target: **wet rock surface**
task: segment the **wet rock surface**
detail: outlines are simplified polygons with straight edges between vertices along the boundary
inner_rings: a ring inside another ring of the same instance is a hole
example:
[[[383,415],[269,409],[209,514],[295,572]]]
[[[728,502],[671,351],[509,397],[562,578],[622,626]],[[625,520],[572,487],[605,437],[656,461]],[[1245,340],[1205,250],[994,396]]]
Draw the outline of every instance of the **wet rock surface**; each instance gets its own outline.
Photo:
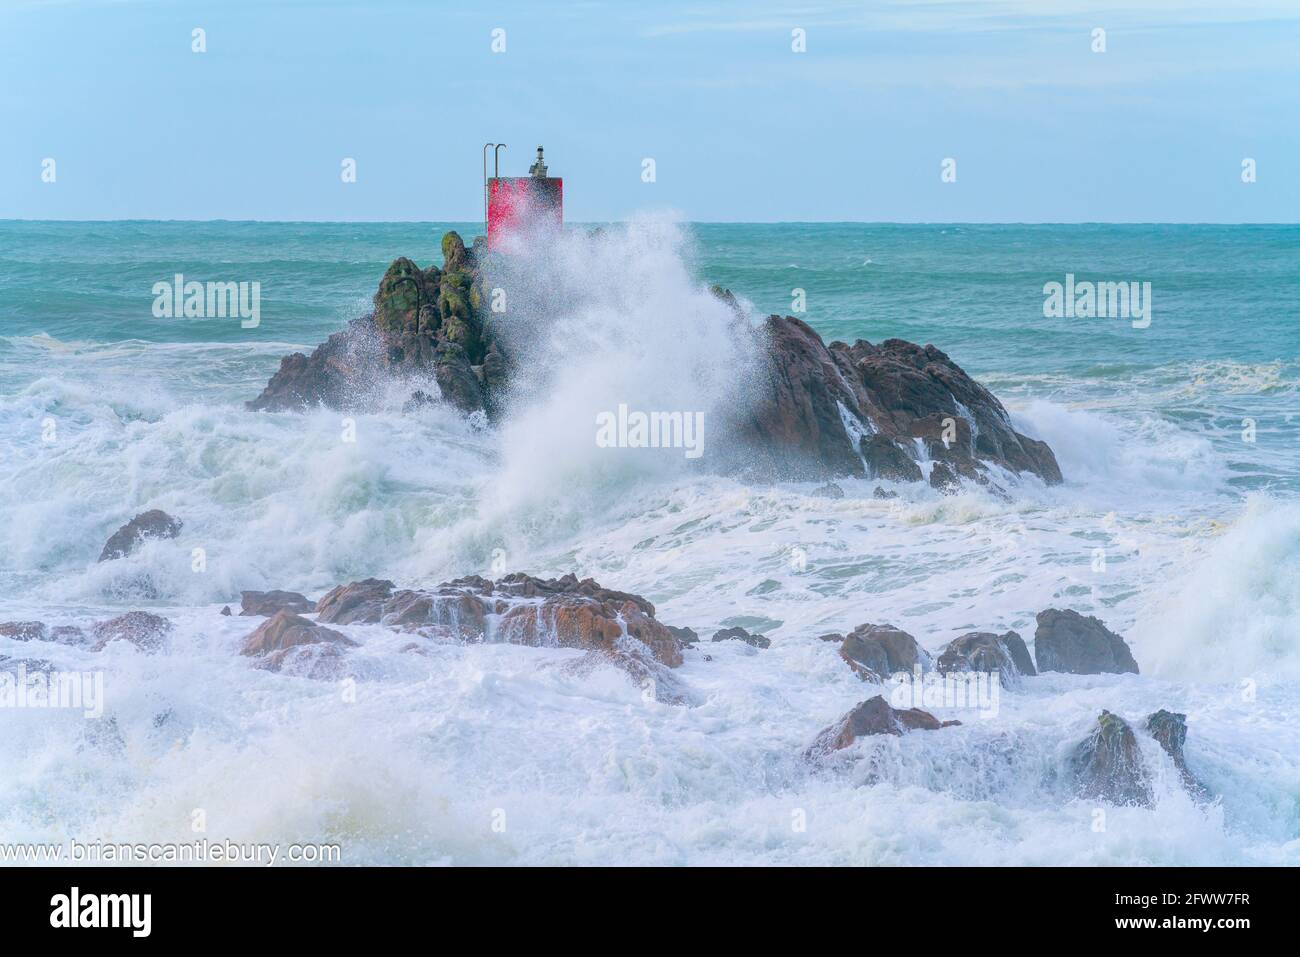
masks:
[[[858,626],[843,639],[840,648],[840,656],[859,677],[872,681],[882,681],[899,672],[911,674],[918,665],[924,670],[928,670],[931,664],[930,656],[919,645],[913,636],[891,625],[866,623]],[[835,636],[827,635],[822,640],[830,640]]]
[[[280,610],[256,628],[245,640],[240,651],[241,655],[257,658],[259,667],[272,671],[281,671],[291,664],[296,666],[292,670],[310,677],[324,677],[334,675],[333,663],[340,657],[342,649],[357,646],[355,642],[338,632],[313,622],[288,610]],[[321,671],[329,674],[316,674]]]
[[[960,478],[989,485],[988,465],[1033,475],[1050,484],[1063,481],[1059,466],[1048,445],[1016,431],[1003,405],[939,349],[890,338],[877,345],[860,339],[852,345],[833,341],[828,347],[813,329],[796,317],[769,316],[763,334],[768,359],[762,393],[756,408],[740,423],[739,434],[761,472],[777,477],[818,479],[861,475],[893,481],[921,481],[921,459],[942,464],[942,470],[930,470],[931,485],[948,488]]]
[[[170,539],[178,536],[183,526],[181,521],[158,509],[152,509],[137,515],[118,529],[108,540],[101,551],[98,561],[103,562],[124,557],[132,553],[145,541],[153,539]]]
[[[1096,725],[1087,738],[1075,747],[1069,756],[1067,763],[1076,796],[1086,799],[1102,800],[1117,805],[1151,806],[1153,799],[1151,783],[1133,729],[1120,717],[1104,709],[1098,717]]]
[[[878,695],[857,705],[837,722],[822,731],[804,755],[810,758],[822,757],[850,746],[860,738],[873,735],[901,735],[914,730],[936,730],[946,727],[960,725],[959,721],[941,721],[933,715],[919,708],[895,709],[882,696]]]
[[[765,649],[770,647],[770,640],[761,634],[752,634],[739,626],[717,630],[710,640],[716,642],[735,640],[741,641],[755,648]]]
[[[950,643],[936,661],[936,668],[940,673],[969,672],[998,673],[1004,687],[1015,687],[1023,677],[1036,675],[1036,670],[1023,639],[1013,630],[1001,635],[984,632],[973,632],[962,635]]]
[[[497,417],[511,375],[511,361],[485,307],[486,289],[478,253],[466,247],[458,233],[448,232],[442,239],[443,266],[423,269],[406,257],[395,260],[388,268],[373,299],[373,311],[327,339],[308,356],[298,352],[285,358],[261,394],[247,405],[254,411],[299,411],[319,405],[341,410],[365,408],[379,386],[395,382],[408,384],[411,408],[435,394],[464,413],[482,412]]]
[[[1043,672],[1053,671],[1077,674],[1127,673],[1138,674],[1137,663],[1123,638],[1108,629],[1096,617],[1086,617],[1073,610],[1048,609],[1038,613],[1034,650],[1038,671]]]
[[[1183,785],[1192,796],[1202,800],[1208,798],[1209,794],[1208,790],[1191,772],[1187,765],[1184,750],[1187,731],[1185,714],[1160,709],[1148,716],[1145,725],[1147,730],[1156,740],[1170,757],[1179,773]]]
[[[157,653],[165,649],[173,627],[170,621],[152,613],[143,611],[132,611],[94,625],[91,630],[91,636],[95,643],[92,649],[99,652],[115,641],[126,641],[148,654]]]
[[[259,591],[241,591],[241,616],[271,616],[282,610],[287,610],[296,614],[312,613],[316,611],[316,603],[297,592],[274,590],[265,592]]]
[[[825,343],[809,325],[793,317],[770,316],[755,334],[730,291],[715,287],[714,293],[736,313],[735,336],[756,336],[754,344],[762,356],[755,395],[740,400],[724,417],[716,454],[703,465],[726,471],[738,466],[759,477],[814,480],[859,476],[902,482],[929,480],[934,487],[953,492],[964,479],[993,488],[989,466],[1033,475],[1051,484],[1063,480],[1055,457],[1048,445],[1016,431],[1001,403],[937,348],[896,340]],[[422,269],[409,258],[395,259],[381,279],[371,313],[355,320],[310,353],[286,356],[262,393],[247,405],[253,410],[298,411],[319,405],[342,410],[366,407],[382,384],[406,383],[410,410],[439,396],[458,410],[498,419],[502,414],[515,363],[485,303],[490,291],[485,274],[487,258],[479,246],[469,250],[454,231],[442,239],[443,266]],[[843,490],[827,484],[815,493],[834,497]]]
[[[604,588],[591,579],[580,580],[572,574],[556,579],[542,579],[514,573],[494,581],[475,576],[461,578],[426,589],[396,589],[391,581],[371,579],[341,586],[326,594],[318,604],[320,622],[337,624],[372,623],[434,637],[476,641],[492,640],[525,645],[613,650],[624,634],[644,644],[656,660],[673,668],[681,664],[681,641],[655,617],[654,605],[639,596]]]

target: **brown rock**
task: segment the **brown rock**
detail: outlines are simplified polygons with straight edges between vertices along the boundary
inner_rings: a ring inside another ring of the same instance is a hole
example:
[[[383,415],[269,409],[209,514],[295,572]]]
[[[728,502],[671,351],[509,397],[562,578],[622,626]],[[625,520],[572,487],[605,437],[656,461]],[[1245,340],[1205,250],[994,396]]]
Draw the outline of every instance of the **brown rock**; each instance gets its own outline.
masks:
[[[276,590],[266,591],[241,591],[241,616],[271,616],[282,609],[297,614],[311,613],[316,611],[316,603],[296,592]]]
[[[307,677],[330,677],[343,648],[355,647],[356,643],[340,633],[312,622],[287,610],[280,610],[257,627],[244,641],[240,655],[260,658],[259,667],[273,671],[282,671],[289,662],[295,665],[295,671]],[[329,646],[328,650],[324,647],[314,647],[309,651],[303,650],[305,646]]]
[[[91,631],[95,644],[92,650],[101,651],[112,642],[120,640],[128,641],[145,653],[156,653],[166,648],[168,636],[174,628],[171,622],[157,615],[143,611],[131,611],[112,619],[95,624]]]
[[[47,628],[43,622],[35,621],[26,621],[24,622],[10,622],[0,623],[0,637],[5,637],[20,641],[45,640],[47,636]]]
[[[368,623],[378,622],[385,602],[391,597],[394,587],[393,582],[374,578],[335,587],[317,602],[318,621],[323,623],[348,624],[359,622]]]
[[[953,640],[936,661],[936,668],[940,673],[969,672],[998,673],[1003,686],[1012,687],[1018,684],[1021,677],[1035,675],[1036,671],[1023,640],[1016,632],[1010,631],[1002,635],[990,633],[972,632]]]
[[[888,624],[861,624],[843,640],[839,654],[860,678],[872,681],[882,681],[898,672],[912,673],[918,663],[924,671],[930,664],[930,658],[911,635]]]
[[[900,735],[913,730],[933,730],[961,724],[957,721],[942,722],[930,713],[920,709],[893,709],[882,696],[878,695],[857,705],[836,723],[822,731],[806,753],[809,758],[821,757],[850,746],[861,737],[881,734]]]

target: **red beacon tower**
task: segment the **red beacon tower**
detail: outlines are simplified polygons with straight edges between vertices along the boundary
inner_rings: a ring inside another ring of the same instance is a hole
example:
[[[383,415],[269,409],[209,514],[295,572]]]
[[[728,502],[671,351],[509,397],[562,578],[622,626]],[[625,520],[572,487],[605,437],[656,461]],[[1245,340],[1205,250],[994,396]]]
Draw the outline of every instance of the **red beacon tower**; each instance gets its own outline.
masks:
[[[485,204],[487,245],[490,251],[500,249],[505,236],[515,231],[547,229],[561,230],[563,223],[563,178],[548,176],[541,145],[537,149],[536,162],[531,166],[527,177],[500,177],[499,172],[499,151],[505,144],[489,144],[484,147]],[[486,152],[489,147],[494,147],[494,175],[489,179],[486,174]]]

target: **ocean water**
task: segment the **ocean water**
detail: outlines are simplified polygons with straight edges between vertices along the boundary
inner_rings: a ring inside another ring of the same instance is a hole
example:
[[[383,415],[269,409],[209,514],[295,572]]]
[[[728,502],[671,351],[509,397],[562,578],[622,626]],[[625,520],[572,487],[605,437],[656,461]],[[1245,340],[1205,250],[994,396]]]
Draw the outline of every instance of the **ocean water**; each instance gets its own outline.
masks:
[[[120,642],[101,652],[0,638],[0,655],[104,673],[105,720],[34,709],[0,711],[0,841],[192,841],[192,811],[204,809],[209,840],[340,842],[345,863],[958,864],[1291,864],[1300,851],[1300,227],[1084,226],[696,225],[651,216],[592,238],[578,228],[545,259],[547,282],[569,289],[572,307],[536,337],[510,418],[491,430],[437,405],[403,414],[399,396],[354,420],[350,443],[340,413],[256,414],[243,410],[288,352],[308,349],[364,311],[389,260],[435,261],[446,224],[0,223],[0,619],[80,624],[145,607],[176,622],[171,650],[149,657]],[[677,452],[599,449],[593,442],[593,414],[618,407],[688,411],[744,401],[747,357],[726,334],[710,282],[729,286],[756,315],[789,311],[802,289],[807,319],[827,340],[903,338],[937,345],[1003,400],[1020,428],[1053,446],[1067,480],[1058,488],[1024,480],[1006,503],[975,489],[945,498],[925,487],[899,486],[897,500],[872,499],[873,482],[843,481],[844,499],[815,497],[811,483],[755,484],[702,472]],[[571,571],[653,600],[663,621],[702,633],[737,624],[770,636],[767,651],[728,641],[689,652],[679,673],[692,705],[650,703],[620,672],[565,670],[575,651],[494,645],[432,645],[427,656],[400,653],[408,637],[354,625],[355,701],[333,684],[255,671],[236,649],[255,622],[217,614],[244,589],[289,588],[316,597],[337,583],[374,575],[417,586],[502,568],[549,576]],[[1015,629],[1032,640],[1035,612],[1054,605],[1096,615],[1129,639],[1141,676],[1042,676],[1001,694],[996,713],[932,708],[961,727],[861,743],[825,767],[800,757],[819,730],[880,689],[861,684],[817,634],[892,621],[934,652],[963,631]],[[1058,783],[1063,758],[1105,707],[1137,724],[1158,707],[1187,713],[1187,761],[1216,799],[1193,803],[1155,743],[1141,736],[1157,793],[1153,808],[1114,808],[1072,798]],[[152,285],[174,277],[261,283],[261,321],[154,318]],[[1044,317],[1043,285],[1077,280],[1151,282],[1151,321]],[[182,537],[97,565],[106,537],[134,513],[157,506],[185,521]]]

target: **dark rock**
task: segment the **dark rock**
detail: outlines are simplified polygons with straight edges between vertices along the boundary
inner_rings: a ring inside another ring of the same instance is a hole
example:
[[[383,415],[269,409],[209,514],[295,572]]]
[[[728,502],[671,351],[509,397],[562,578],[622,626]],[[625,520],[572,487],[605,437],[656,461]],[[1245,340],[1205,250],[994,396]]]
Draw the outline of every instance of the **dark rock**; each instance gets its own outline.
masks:
[[[1146,728],[1171,758],[1180,775],[1184,787],[1197,799],[1203,800],[1209,797],[1208,789],[1198,781],[1187,766],[1184,751],[1184,747],[1187,731],[1185,714],[1172,712],[1162,709],[1147,716]]]
[[[944,494],[953,494],[960,490],[960,482],[950,467],[941,462],[936,462],[930,471],[929,485]]]
[[[821,732],[805,756],[811,758],[822,757],[852,745],[860,737],[883,734],[900,735],[913,730],[937,730],[944,727],[959,725],[959,721],[941,721],[928,712],[920,709],[893,709],[883,697],[878,695],[857,705],[837,722]]]
[[[354,320],[346,329],[331,336],[308,356],[299,353],[284,358],[263,393],[248,405],[253,410],[298,411],[318,405],[341,410],[364,409],[374,402],[382,384],[397,381],[410,385],[409,409],[428,402],[435,381],[443,399],[465,413],[484,411],[495,418],[503,407],[512,367],[483,306],[484,280],[477,257],[453,231],[443,236],[444,267],[422,270],[408,258],[395,259],[381,279],[370,314]]]
[[[879,500],[890,500],[899,498],[899,494],[894,491],[888,491],[877,485],[873,490],[873,498]]]
[[[669,632],[684,646],[692,646],[698,642],[698,635],[693,629],[686,627],[680,627],[666,626]]]
[[[1053,671],[1077,674],[1138,673],[1138,666],[1123,638],[1108,630],[1096,617],[1085,617],[1072,610],[1048,609],[1038,613],[1035,637],[1035,656],[1039,672]]]
[[[282,610],[287,610],[296,614],[312,613],[316,611],[316,603],[296,592],[278,590],[264,591],[241,591],[241,616],[271,616]]]
[[[858,626],[844,639],[839,654],[860,678],[871,681],[882,681],[899,671],[911,674],[918,664],[925,670],[930,666],[930,658],[911,635],[889,624],[881,625],[867,623]]]
[[[540,605],[531,602],[512,604],[500,617],[496,633],[498,639],[517,644],[604,649],[616,647],[624,634],[644,644],[656,660],[670,667],[676,667],[682,663],[680,643],[666,627],[655,619],[653,605],[641,597],[603,588],[589,578],[581,581],[571,574],[558,579],[543,580],[516,573],[496,582],[496,593],[509,598],[540,594],[543,599]]]
[[[157,508],[139,514],[122,526],[112,535],[104,546],[98,561],[101,562],[120,558],[130,554],[145,541],[151,539],[169,539],[177,537],[181,530],[183,523]]]
[[[171,622],[157,615],[143,611],[131,611],[112,619],[95,624],[91,631],[95,644],[92,650],[101,651],[112,642],[120,640],[128,641],[145,653],[157,653],[166,647],[168,637],[173,629]]]
[[[1024,642],[1016,632],[1010,631],[1002,635],[978,632],[967,633],[952,641],[936,661],[936,668],[940,673],[967,672],[998,673],[1003,687],[1012,687],[1018,684],[1021,677],[1037,675]]]
[[[18,641],[47,640],[47,628],[43,622],[35,621],[27,621],[25,622],[12,622],[0,623],[0,637],[7,637]]]
[[[222,608],[219,615],[226,616],[231,616],[232,612],[231,607],[227,605]]]
[[[1049,446],[1015,431],[1002,404],[933,345],[923,347],[893,338],[876,345],[860,340],[851,346],[837,341],[828,347],[808,325],[793,317],[770,316],[764,331],[768,362],[762,377],[762,393],[755,408],[737,423],[738,437],[756,468],[782,478],[822,478],[880,473],[880,478],[903,476],[914,482],[923,476],[914,458],[918,440],[929,458],[946,464],[953,474],[972,479],[985,476],[987,462],[1037,476],[1051,485],[1063,479]]]
[[[820,497],[835,500],[843,499],[846,496],[844,491],[837,483],[829,482],[813,490],[811,495],[815,497]]]
[[[739,627],[733,627],[716,631],[712,637],[712,642],[718,642],[732,640],[738,640],[757,648],[766,649],[770,647],[770,640],[760,634],[752,634]]]
[[[1153,799],[1151,784],[1132,728],[1121,718],[1104,709],[1099,716],[1096,727],[1087,738],[1076,747],[1066,761],[1076,795],[1084,799],[1103,800],[1116,805],[1151,806]]]
[[[868,437],[864,436],[859,442],[859,449],[866,463],[869,474],[874,478],[890,481],[903,482],[920,481],[923,476],[921,468],[905,448],[883,434],[878,433]]]

